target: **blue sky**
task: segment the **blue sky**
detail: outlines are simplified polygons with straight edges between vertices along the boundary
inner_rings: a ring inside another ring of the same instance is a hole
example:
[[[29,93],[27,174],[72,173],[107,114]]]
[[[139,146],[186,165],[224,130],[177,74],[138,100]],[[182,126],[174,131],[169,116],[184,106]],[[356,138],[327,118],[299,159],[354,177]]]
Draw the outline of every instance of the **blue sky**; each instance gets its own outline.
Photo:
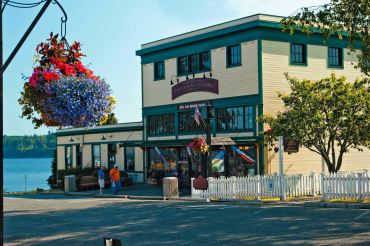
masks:
[[[135,51],[139,49],[141,44],[216,24],[251,15],[261,13],[285,16],[291,14],[302,6],[311,6],[323,4],[330,1],[324,0],[194,0],[181,1],[177,0],[138,0],[134,1],[114,0],[59,0],[68,14],[67,31],[67,39],[70,44],[76,40],[82,43],[82,51],[86,56],[83,61],[97,74],[103,77],[111,86],[114,95],[118,100],[115,112],[120,122],[141,121],[141,97],[140,58],[135,55]],[[62,13],[56,5],[51,4],[20,50],[7,69],[4,75],[4,135],[23,135],[44,134],[53,129],[44,127],[35,130],[30,120],[20,118],[21,108],[17,101],[23,88],[22,74],[31,75],[36,45],[48,38],[50,32],[59,33]],[[17,9],[7,6],[3,15],[3,27],[4,61],[5,61],[41,7],[30,9]],[[16,0],[24,2],[35,2],[38,0]]]

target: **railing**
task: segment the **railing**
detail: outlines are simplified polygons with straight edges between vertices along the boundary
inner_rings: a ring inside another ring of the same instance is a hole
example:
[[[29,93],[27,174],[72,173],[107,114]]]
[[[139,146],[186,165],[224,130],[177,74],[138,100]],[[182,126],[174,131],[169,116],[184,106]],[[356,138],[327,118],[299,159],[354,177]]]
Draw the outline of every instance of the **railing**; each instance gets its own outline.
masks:
[[[321,175],[312,173],[309,175],[284,175],[283,178],[277,175],[245,177],[232,177],[208,178],[209,188],[204,191],[194,189],[192,184],[192,197],[197,198],[253,198],[257,199],[266,198],[275,198],[279,197],[283,199],[286,197],[311,196],[320,195],[322,200],[338,199],[344,200],[349,199],[355,199],[361,201],[370,197],[370,177],[368,172],[365,171],[361,173],[343,172],[328,175],[322,174]],[[283,192],[281,187],[285,187]]]

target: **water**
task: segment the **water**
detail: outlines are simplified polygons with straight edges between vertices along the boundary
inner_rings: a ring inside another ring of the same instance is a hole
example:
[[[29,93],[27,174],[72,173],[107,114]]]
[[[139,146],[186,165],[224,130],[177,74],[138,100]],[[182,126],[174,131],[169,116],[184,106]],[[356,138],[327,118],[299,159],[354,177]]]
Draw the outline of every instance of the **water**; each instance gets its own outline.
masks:
[[[50,189],[46,181],[51,174],[51,166],[52,158],[21,158],[19,159],[3,159],[4,167],[4,191],[7,192],[26,191],[24,190],[31,191],[37,189],[35,188]]]

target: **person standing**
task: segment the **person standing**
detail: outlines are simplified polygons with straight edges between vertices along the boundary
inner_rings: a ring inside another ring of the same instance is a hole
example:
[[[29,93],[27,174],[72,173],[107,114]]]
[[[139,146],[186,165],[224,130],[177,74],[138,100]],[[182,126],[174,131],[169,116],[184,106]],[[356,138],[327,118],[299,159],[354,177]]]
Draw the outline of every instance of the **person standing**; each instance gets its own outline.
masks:
[[[102,195],[102,192],[104,188],[105,184],[105,180],[104,167],[102,166],[101,165],[98,171],[98,179],[100,190],[100,195]]]
[[[121,188],[120,177],[120,172],[116,163],[112,169],[111,169],[109,174],[111,179],[111,183],[112,193],[116,195]]]

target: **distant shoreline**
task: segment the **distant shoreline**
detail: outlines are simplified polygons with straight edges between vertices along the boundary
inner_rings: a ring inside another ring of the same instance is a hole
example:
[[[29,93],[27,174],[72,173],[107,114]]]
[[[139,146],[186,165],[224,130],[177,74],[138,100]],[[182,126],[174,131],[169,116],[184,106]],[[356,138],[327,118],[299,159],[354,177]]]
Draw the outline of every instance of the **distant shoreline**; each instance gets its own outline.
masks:
[[[4,156],[3,159],[33,159],[48,158],[54,158],[54,156],[40,156],[42,157],[38,156],[28,156],[24,157],[26,156],[21,157],[17,156],[19,157],[10,157]]]

